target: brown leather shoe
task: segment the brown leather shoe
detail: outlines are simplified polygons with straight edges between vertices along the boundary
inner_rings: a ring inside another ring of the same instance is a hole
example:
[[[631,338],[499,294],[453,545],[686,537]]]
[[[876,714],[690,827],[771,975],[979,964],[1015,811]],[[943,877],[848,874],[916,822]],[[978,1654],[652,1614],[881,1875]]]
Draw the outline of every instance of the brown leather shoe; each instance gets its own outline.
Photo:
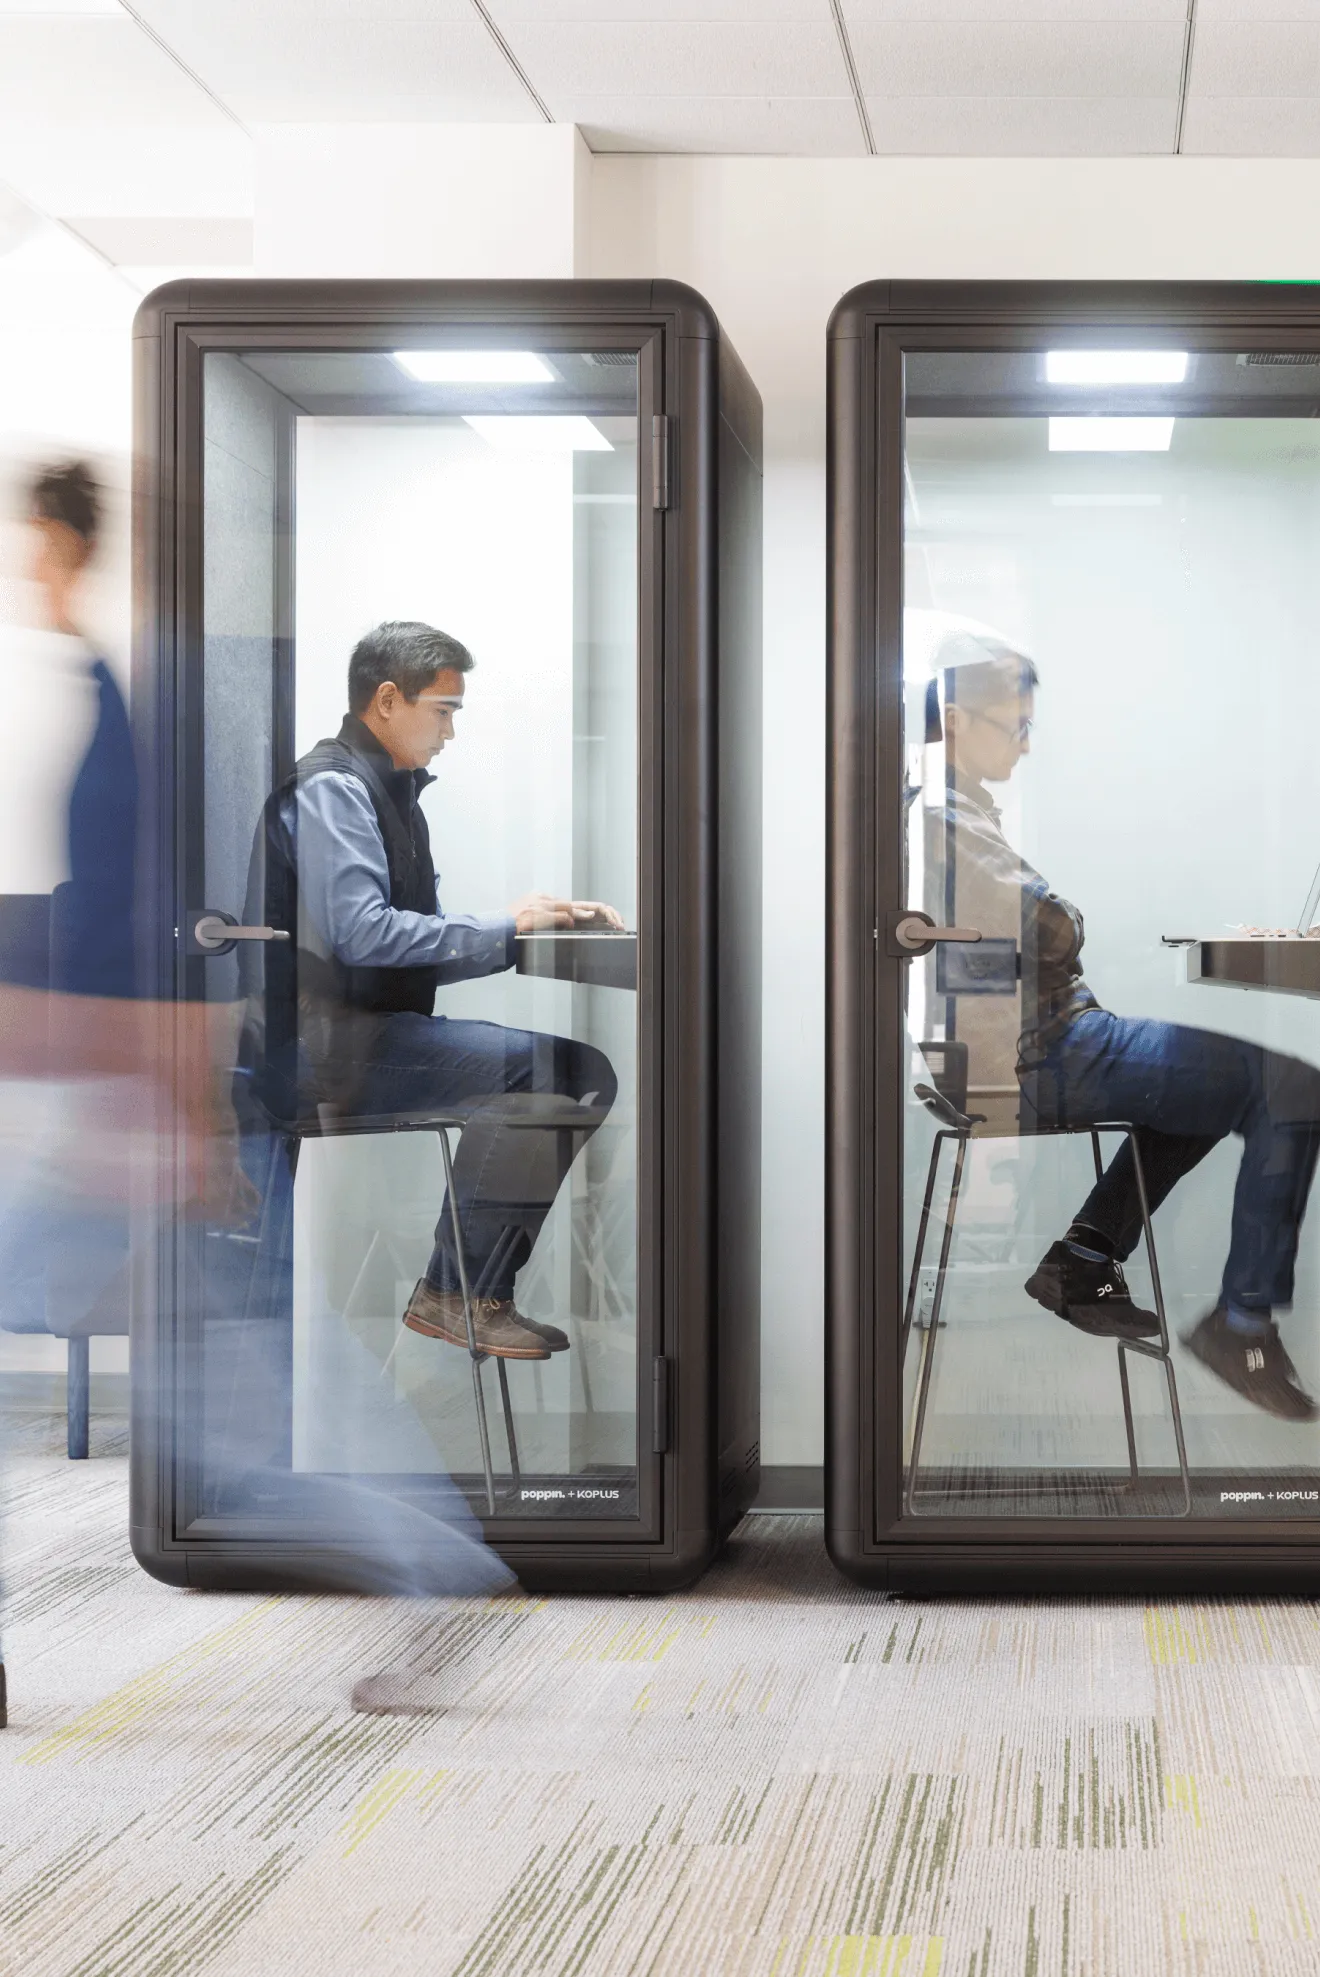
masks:
[[[516,1321],[512,1300],[472,1299],[473,1330],[478,1351],[509,1359],[542,1360],[549,1358],[551,1350],[545,1342]],[[403,1319],[404,1326],[423,1335],[467,1349],[469,1343],[462,1296],[457,1293],[438,1294],[421,1279],[416,1286]]]
[[[567,1334],[560,1328],[531,1318],[515,1309],[513,1314],[516,1323],[543,1341],[552,1353],[570,1349],[571,1342]]]

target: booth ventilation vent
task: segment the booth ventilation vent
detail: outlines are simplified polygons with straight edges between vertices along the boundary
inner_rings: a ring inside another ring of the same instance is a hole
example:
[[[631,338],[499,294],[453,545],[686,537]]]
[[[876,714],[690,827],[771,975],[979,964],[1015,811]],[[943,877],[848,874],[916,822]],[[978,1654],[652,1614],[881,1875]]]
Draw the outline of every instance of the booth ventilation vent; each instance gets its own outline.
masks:
[[[637,360],[636,352],[610,351],[608,352],[584,353],[586,362],[596,367],[634,367]]]
[[[1299,353],[1253,352],[1239,357],[1238,363],[1249,367],[1311,367],[1320,366],[1320,351]]]

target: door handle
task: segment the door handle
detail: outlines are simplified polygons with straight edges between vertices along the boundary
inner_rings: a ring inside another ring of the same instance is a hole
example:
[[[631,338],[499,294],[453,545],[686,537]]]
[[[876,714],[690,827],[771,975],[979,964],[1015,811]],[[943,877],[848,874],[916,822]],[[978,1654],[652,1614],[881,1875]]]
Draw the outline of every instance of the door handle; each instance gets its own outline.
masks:
[[[190,945],[196,953],[215,956],[230,952],[237,941],[288,941],[291,935],[285,930],[262,926],[248,926],[239,924],[228,914],[218,911],[204,911],[195,916],[190,916]]]
[[[984,938],[979,929],[937,926],[924,912],[901,909],[890,915],[887,930],[889,952],[899,958],[912,958],[928,953],[934,944],[941,942],[968,944],[977,944]]]

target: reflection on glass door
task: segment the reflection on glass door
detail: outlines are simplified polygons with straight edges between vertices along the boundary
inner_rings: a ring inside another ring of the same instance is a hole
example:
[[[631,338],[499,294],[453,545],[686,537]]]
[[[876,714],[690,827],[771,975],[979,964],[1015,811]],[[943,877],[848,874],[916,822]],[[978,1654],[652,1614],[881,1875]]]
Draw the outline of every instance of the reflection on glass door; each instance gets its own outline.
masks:
[[[206,1231],[195,1321],[191,1432],[203,1454],[191,1514],[249,1521],[345,1476],[428,1503],[454,1479],[480,1513],[522,1519],[637,1519],[638,1306],[637,363],[632,352],[421,350],[208,355],[204,361],[204,789],[191,884],[213,922],[190,935],[212,997],[234,1008],[234,1090],[254,1202],[243,1225]]]
[[[904,1134],[903,1497],[911,1517],[1303,1518],[1320,1514],[1320,1242],[1309,1200],[1320,1135],[1320,927],[1315,926],[1319,848],[1307,801],[1320,708],[1315,628],[1320,619],[1320,359],[1305,354],[1112,349],[1072,332],[1066,351],[909,352],[905,360],[904,828],[906,843]]]

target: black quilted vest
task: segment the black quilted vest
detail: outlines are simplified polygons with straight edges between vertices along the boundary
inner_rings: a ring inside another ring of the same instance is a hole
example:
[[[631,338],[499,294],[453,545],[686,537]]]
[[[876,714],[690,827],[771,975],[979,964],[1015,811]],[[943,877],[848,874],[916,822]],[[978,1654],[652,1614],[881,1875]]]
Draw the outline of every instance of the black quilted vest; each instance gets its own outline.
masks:
[[[259,907],[264,924],[289,931],[291,942],[262,944],[268,1051],[295,1040],[299,997],[346,1010],[380,1013],[409,1012],[432,1014],[438,973],[433,967],[351,967],[298,946],[298,882],[296,789],[317,774],[331,769],[355,777],[368,793],[382,838],[388,865],[391,907],[429,915],[436,913],[436,884],[426,821],[416,798],[433,779],[425,770],[399,770],[363,722],[348,714],[335,738],[322,740],[298,761],[291,776],[267,799],[253,852],[246,917],[251,921]]]

